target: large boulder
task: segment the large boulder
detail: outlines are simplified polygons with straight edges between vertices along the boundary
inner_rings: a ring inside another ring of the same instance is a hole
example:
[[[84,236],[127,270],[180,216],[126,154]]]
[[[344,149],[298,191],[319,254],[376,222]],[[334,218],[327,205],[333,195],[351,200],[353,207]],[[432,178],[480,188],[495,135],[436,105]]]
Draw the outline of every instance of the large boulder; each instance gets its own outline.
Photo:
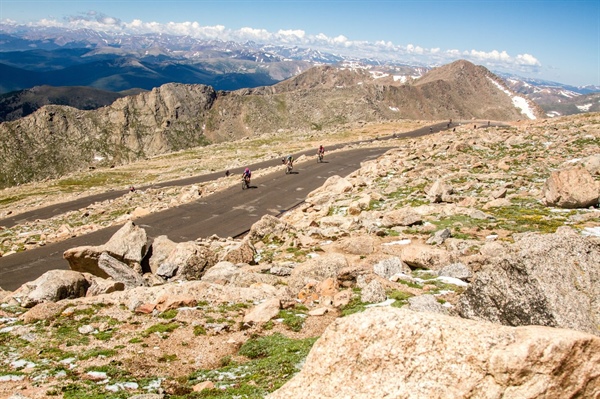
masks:
[[[228,284],[240,273],[240,269],[236,265],[231,262],[225,261],[219,262],[209,269],[206,272],[202,277],[201,280],[207,282],[221,284]]]
[[[259,220],[252,225],[247,236],[248,240],[252,243],[255,243],[264,239],[284,241],[288,238],[288,232],[292,231],[292,226],[276,217],[268,214],[266,214]]]
[[[596,398],[600,392],[600,338],[580,332],[536,326],[520,327],[516,328],[457,318],[434,313],[420,313],[404,309],[375,307],[357,314],[335,320],[315,343],[299,373],[266,399],[335,398],[370,399],[375,398],[508,398]]]
[[[401,247],[401,260],[405,263],[412,269],[424,269],[439,270],[452,261],[452,254],[444,249],[427,245],[418,242],[414,242]]]
[[[143,277],[143,276],[124,263],[116,259],[105,252],[100,255],[98,262],[98,267],[114,281],[122,283],[125,289],[147,285]]]
[[[19,302],[22,307],[29,308],[41,303],[50,302],[56,302],[63,299],[68,299],[84,297],[90,285],[90,283],[83,273],[70,270],[50,270],[41,275],[38,279],[24,284],[9,296]]]
[[[578,166],[570,168],[552,172],[544,184],[543,191],[543,197],[544,203],[548,206],[553,206],[570,209],[577,208],[584,208],[598,204],[600,192],[598,184],[588,170],[581,166]]]
[[[423,223],[423,219],[421,215],[416,212],[412,207],[404,207],[399,209],[389,211],[384,214],[381,221],[381,225],[388,228],[398,226],[411,226]]]
[[[540,325],[574,329],[600,335],[600,247],[568,227],[562,227],[554,234],[545,235],[530,233],[516,237],[511,251],[498,253],[496,257],[489,257],[488,262],[476,275],[470,286],[460,297],[457,307],[460,315],[467,318],[486,320],[511,326],[530,325]]]
[[[452,202],[451,196],[454,191],[453,187],[442,180],[437,180],[429,189],[427,192],[427,198],[433,203]]]
[[[314,282],[321,282],[329,278],[337,278],[339,271],[347,267],[348,267],[348,262],[344,255],[333,253],[314,258],[307,261],[293,269],[292,273],[288,279],[288,284],[293,293],[296,294],[309,283]]]
[[[202,277],[206,270],[213,266],[217,261],[217,256],[209,247],[200,245],[193,241],[177,243],[174,247],[168,246],[171,250],[167,256],[162,260],[157,269],[156,274],[166,279],[175,278],[179,280],[198,280]]]
[[[132,222],[127,222],[113,235],[107,243],[99,246],[82,246],[70,249],[63,253],[63,258],[68,261],[70,269],[79,272],[86,272],[102,278],[107,278],[110,276],[98,266],[98,261],[102,253],[107,253],[114,258],[126,264],[140,274],[142,270],[141,264],[147,250],[147,236],[145,230],[137,226]]]
[[[150,255],[148,259],[148,265],[150,272],[155,274],[161,265],[169,256],[175,249],[178,244],[171,240],[165,235],[160,235],[155,238],[151,245],[150,250]]]

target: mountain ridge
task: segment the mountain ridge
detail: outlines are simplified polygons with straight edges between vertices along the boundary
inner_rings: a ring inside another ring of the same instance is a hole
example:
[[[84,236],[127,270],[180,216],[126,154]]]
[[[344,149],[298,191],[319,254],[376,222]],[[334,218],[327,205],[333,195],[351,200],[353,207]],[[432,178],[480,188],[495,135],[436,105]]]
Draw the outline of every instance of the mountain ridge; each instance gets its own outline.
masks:
[[[25,118],[0,124],[0,137],[6,142],[1,151],[6,162],[0,178],[1,187],[52,177],[58,177],[70,171],[95,165],[120,164],[146,157],[215,142],[228,141],[264,133],[289,130],[305,131],[341,129],[344,125],[365,121],[392,121],[402,119],[438,120],[459,119],[489,119],[503,121],[524,119],[526,115],[514,105],[512,98],[490,81],[488,71],[465,61],[453,63],[434,71],[434,77],[410,84],[384,84],[364,70],[339,69],[328,66],[316,67],[292,79],[270,86],[232,91],[217,91],[208,85],[188,85],[172,83],[132,96],[120,98],[110,105],[91,111],[53,105],[45,106]],[[463,76],[458,81],[447,71],[457,67]],[[529,107],[538,115],[542,114],[532,102]]]

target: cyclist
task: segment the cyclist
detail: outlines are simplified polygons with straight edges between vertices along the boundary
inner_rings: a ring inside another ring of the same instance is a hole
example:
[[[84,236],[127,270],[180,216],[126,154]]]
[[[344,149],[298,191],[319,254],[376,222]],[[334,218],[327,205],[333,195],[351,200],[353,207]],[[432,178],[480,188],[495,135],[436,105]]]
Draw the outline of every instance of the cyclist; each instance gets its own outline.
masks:
[[[243,176],[242,176],[244,180],[246,180],[248,186],[250,185],[251,173],[250,169],[248,167],[244,169]]]
[[[324,149],[323,145],[320,145],[319,149],[318,150],[317,155],[319,159],[322,159],[324,155]]]
[[[293,168],[293,163],[294,159],[292,155],[288,155],[288,156],[282,159],[282,163],[286,165],[289,165],[290,169]]]

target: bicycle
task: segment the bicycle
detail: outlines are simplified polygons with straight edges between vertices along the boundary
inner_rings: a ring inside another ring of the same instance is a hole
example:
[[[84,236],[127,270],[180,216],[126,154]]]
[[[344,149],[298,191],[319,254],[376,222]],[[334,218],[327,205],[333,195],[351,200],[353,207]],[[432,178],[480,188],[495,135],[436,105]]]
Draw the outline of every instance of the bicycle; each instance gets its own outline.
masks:
[[[242,177],[242,189],[244,190],[250,188],[250,179],[248,178]]]
[[[323,153],[319,152],[317,158],[317,163],[322,163],[323,161]]]
[[[292,173],[293,168],[292,164],[288,163],[286,163],[286,169],[285,173],[288,174]]]

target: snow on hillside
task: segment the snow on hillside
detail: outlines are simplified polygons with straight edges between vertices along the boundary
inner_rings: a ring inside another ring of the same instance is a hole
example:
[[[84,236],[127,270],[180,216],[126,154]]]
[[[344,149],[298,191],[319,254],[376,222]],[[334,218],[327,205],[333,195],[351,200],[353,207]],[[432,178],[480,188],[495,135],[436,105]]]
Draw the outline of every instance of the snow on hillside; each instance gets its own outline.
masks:
[[[526,115],[530,119],[535,120],[536,118],[534,113],[526,99],[523,97],[514,95],[508,90],[503,87],[496,81],[488,77],[488,79],[502,91],[511,97],[512,97],[512,101],[514,106],[520,109],[522,114]]]

